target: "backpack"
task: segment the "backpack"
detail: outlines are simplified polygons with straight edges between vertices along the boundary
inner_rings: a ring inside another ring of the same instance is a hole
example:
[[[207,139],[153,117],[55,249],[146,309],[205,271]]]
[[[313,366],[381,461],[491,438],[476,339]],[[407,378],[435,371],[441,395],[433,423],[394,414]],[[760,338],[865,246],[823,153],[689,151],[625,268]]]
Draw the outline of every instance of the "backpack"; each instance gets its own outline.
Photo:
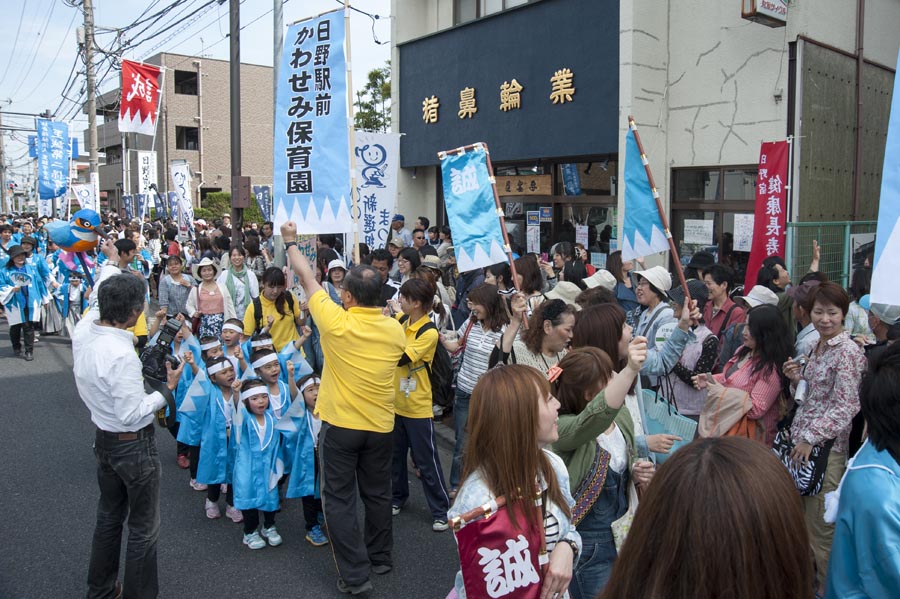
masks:
[[[432,363],[425,363],[432,390],[433,403],[444,408],[451,406],[454,398],[454,393],[452,385],[453,379],[453,371],[450,354],[438,339]],[[417,339],[425,332],[431,329],[438,330],[433,322],[429,321],[420,328],[415,335]],[[408,316],[404,315],[399,322],[404,323],[408,320]]]
[[[254,332],[257,333],[262,329],[262,318],[263,312],[261,302],[258,296],[252,299],[254,312],[255,326]],[[289,313],[293,315],[294,305],[294,297],[292,293],[288,291],[284,291]]]

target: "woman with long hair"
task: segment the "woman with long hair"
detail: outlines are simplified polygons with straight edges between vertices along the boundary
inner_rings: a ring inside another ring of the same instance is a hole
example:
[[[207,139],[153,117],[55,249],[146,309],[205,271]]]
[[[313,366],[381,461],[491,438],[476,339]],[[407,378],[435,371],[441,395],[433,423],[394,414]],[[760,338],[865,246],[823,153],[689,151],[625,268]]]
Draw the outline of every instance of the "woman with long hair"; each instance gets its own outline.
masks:
[[[759,443],[735,437],[698,440],[681,449],[662,465],[645,493],[601,599],[689,599],[700,598],[758,599],[764,597],[784,599],[809,599],[812,586],[812,566],[807,545],[797,539],[805,539],[806,533],[799,497],[789,475],[773,454]]]
[[[572,337],[577,312],[575,306],[558,299],[545,301],[534,312],[529,320],[529,328],[519,331],[525,312],[525,301],[518,295],[513,304],[512,317],[501,342],[500,360],[509,364],[523,364],[535,368],[546,375],[564,357]]]
[[[508,262],[501,262],[484,268],[485,283],[496,285],[501,291],[505,291],[514,287],[512,279],[511,269]]]
[[[570,590],[573,599],[592,599],[604,588],[617,554],[612,529],[613,522],[625,515],[629,508],[629,495],[637,497],[628,491],[630,484],[643,489],[650,483],[654,468],[649,460],[636,461],[640,455],[635,436],[644,432],[636,428],[629,409],[623,409],[627,395],[635,382],[646,354],[646,341],[639,338],[616,350],[627,354],[627,365],[616,374],[609,355],[593,346],[572,350],[560,363],[561,373],[552,386],[560,402],[559,439],[552,448],[566,462],[575,504],[573,519],[582,537],[586,558],[577,564]]]
[[[758,422],[765,432],[765,444],[771,448],[777,431],[777,424],[781,416],[783,406],[780,400],[785,387],[781,367],[793,353],[793,348],[779,312],[775,306],[765,304],[752,308],[747,314],[747,324],[743,329],[743,345],[725,365],[722,373],[713,375],[711,379],[702,374],[695,377],[696,387],[720,396],[730,387],[748,393],[752,406],[747,414],[748,419]]]
[[[588,275],[583,261],[579,259],[576,253],[575,246],[569,242],[561,242],[556,245],[553,257],[553,264],[554,268],[558,273],[560,280],[572,282],[582,289],[585,288],[583,281]]]
[[[229,260],[226,268],[222,270],[217,279],[218,284],[225,286],[232,300],[236,314],[243,315],[247,307],[252,304],[253,299],[259,296],[259,284],[256,276],[245,264],[247,252],[241,245],[236,245],[229,250]]]
[[[261,249],[260,244],[259,236],[255,235],[248,235],[244,246],[246,250],[247,254],[245,261],[245,265],[255,274],[258,280],[262,278],[263,273],[269,264],[266,258],[262,253],[266,250]]]
[[[516,259],[514,263],[516,270],[516,281],[518,290],[525,296],[529,310],[534,311],[544,299],[543,294],[542,296],[544,284],[539,263],[535,255],[531,254],[527,254]]]
[[[634,270],[634,262],[631,260],[623,261],[621,255],[621,251],[616,251],[609,254],[607,259],[606,266],[607,270],[615,277],[617,282],[613,290],[619,304],[628,315],[639,307],[630,272]]]
[[[430,318],[440,332],[451,326],[450,306],[441,301],[437,287],[438,277],[435,271],[429,267],[422,265],[410,274],[410,280],[417,279],[423,280],[430,284],[434,292],[434,300],[428,312]]]
[[[549,556],[549,563],[542,581],[542,597],[566,598],[574,561],[581,552],[581,540],[571,521],[572,500],[566,468],[561,459],[546,448],[558,439],[557,414],[559,402],[551,395],[547,379],[534,369],[519,365],[499,367],[484,375],[472,391],[470,437],[466,449],[463,482],[456,499],[448,514],[452,520],[499,497],[504,497],[512,526],[521,531],[539,529],[544,538]],[[460,599],[467,597],[461,571],[456,577],[455,590]],[[541,490],[543,518],[535,506],[534,493],[536,485]]]
[[[508,321],[502,298],[494,285],[483,284],[470,291],[467,299],[470,315],[454,335],[442,336],[441,342],[451,354],[462,354],[457,379],[456,395],[453,408],[456,440],[450,477],[451,497],[455,496],[455,492],[460,482],[463,448],[465,447],[468,415],[470,398],[477,382],[488,369],[491,354],[502,336],[502,332]]]

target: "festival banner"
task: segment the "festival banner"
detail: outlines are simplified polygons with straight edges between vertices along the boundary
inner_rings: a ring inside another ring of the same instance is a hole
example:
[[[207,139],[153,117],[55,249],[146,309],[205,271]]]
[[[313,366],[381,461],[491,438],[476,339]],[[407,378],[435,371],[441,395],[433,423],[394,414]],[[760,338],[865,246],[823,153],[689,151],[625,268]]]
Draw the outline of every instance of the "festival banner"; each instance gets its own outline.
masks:
[[[744,282],[745,290],[749,290],[756,284],[757,274],[764,260],[771,256],[784,257],[786,246],[786,209],[787,191],[786,187],[789,161],[789,142],[784,141],[766,142],[761,144],[756,191],[753,239]]]
[[[142,193],[135,195],[135,200],[137,208],[137,216],[143,221],[144,216],[146,215],[147,207],[147,195]]]
[[[441,163],[444,197],[449,223],[452,231],[458,270],[464,272],[506,261],[507,255],[504,250],[504,240],[494,196],[494,192],[483,146],[477,144],[471,151],[442,155]]]
[[[47,119],[37,119],[37,136],[36,140],[38,157],[38,186],[40,199],[51,199],[65,194],[68,190],[70,151],[68,123],[55,121]]]
[[[400,134],[355,131],[356,178],[357,186],[359,239],[372,250],[385,247],[390,229],[390,221],[397,202],[397,182],[399,157]]]
[[[572,196],[576,196],[581,194],[580,175],[577,164],[573,163],[560,164],[564,185],[565,195]]]
[[[629,128],[626,139],[624,177],[625,181],[624,196],[624,216],[622,236],[622,260],[630,260],[670,249],[656,202],[644,163],[646,159],[641,153],[633,129]]]
[[[346,233],[352,231],[350,176],[346,95],[346,67],[344,49],[344,13],[339,9],[290,26],[286,35],[277,88],[274,151],[274,226],[276,231],[287,220],[295,222],[299,233]]]
[[[134,217],[134,207],[133,196],[129,195],[123,195],[122,198],[123,206],[125,210],[126,218],[130,222]]]
[[[39,198],[38,203],[38,217],[52,217],[52,198]]]
[[[891,109],[887,131],[876,236],[874,261],[871,288],[871,304],[900,305],[900,228],[900,77],[895,77]]]
[[[173,162],[171,165],[171,174],[176,197],[176,203],[173,208],[177,207],[177,223],[180,236],[185,239],[194,237],[194,214],[191,195],[191,189],[190,185],[192,178],[189,164],[183,161],[181,162]]]
[[[168,218],[176,218],[176,209],[178,198],[177,194],[172,191],[167,193],[165,200],[166,202],[165,208],[166,214]]]
[[[92,184],[73,184],[72,187],[73,194],[81,209],[89,209],[97,211],[97,207],[95,201],[95,192]]]
[[[156,66],[122,59],[121,97],[118,121],[118,128],[121,133],[133,132],[153,136],[155,132],[158,114],[160,78],[161,70]]]
[[[272,220],[272,203],[271,186],[253,186],[252,190],[264,222]]]
[[[155,151],[136,151],[138,174],[138,193],[148,195],[152,193],[151,185],[157,185],[157,156]]]

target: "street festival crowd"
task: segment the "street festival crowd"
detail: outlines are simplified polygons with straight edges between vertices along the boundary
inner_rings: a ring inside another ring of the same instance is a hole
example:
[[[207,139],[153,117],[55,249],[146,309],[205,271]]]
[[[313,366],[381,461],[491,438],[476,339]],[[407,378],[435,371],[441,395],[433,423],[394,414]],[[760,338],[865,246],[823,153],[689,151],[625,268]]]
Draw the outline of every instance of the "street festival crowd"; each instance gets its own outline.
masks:
[[[456,268],[451,229],[395,215],[386,249],[360,248],[358,266],[346,259],[341,236],[319,235],[313,264],[298,250],[294,224],[281,226],[287,267],[277,266],[272,222],[245,225],[234,246],[230,218],[196,221],[193,241],[184,241],[171,220],[101,218],[106,238],[83,264],[48,238],[45,216],[0,214],[0,294],[14,354],[27,360],[42,359],[39,335],[72,336],[75,382],[97,428],[95,445],[101,494],[88,577],[89,597],[156,597],[156,543],[159,532],[159,462],[153,437],[157,410],[176,409],[169,431],[178,441],[174,461],[198,495],[197,516],[241,523],[243,544],[252,551],[282,544],[275,517],[282,502],[300,497],[309,544],[331,547],[342,593],[365,594],[392,566],[392,517],[408,507],[410,481],[422,485],[433,531],[456,533],[461,567],[448,597],[797,597],[896,597],[900,591],[900,349],[900,306],[869,304],[870,260],[855,270],[848,290],[819,272],[817,244],[808,272],[790,273],[781,257],[767,258],[750,289],[740,286],[727,258],[696,252],[685,267],[686,291],[667,270],[609,253],[604,270],[592,267],[589,253],[608,249],[560,240],[546,257],[518,251],[512,271],[508,262],[461,274]],[[164,384],[145,393],[138,354],[155,345],[165,329],[174,330]],[[442,470],[434,427],[438,420],[453,425],[455,444],[450,472]],[[120,534],[129,508],[124,583],[118,582]],[[129,471],[134,451],[151,460],[140,476]],[[357,496],[365,506],[364,528],[357,518]]]

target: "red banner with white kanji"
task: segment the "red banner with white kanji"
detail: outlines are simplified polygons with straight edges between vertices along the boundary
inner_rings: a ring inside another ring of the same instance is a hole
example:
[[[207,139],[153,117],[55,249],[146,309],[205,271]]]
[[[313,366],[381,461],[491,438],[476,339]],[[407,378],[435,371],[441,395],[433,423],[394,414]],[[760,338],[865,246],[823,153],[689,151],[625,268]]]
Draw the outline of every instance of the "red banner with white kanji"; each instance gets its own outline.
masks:
[[[148,135],[154,135],[158,116],[159,94],[161,68],[155,66],[126,60],[122,60],[121,101],[118,122],[118,128],[121,133],[133,132]]]
[[[746,294],[756,283],[758,271],[765,259],[771,256],[785,257],[786,244],[786,211],[787,191],[786,187],[789,163],[789,143],[784,141],[762,143],[761,147],[756,190],[756,199],[753,238],[746,273],[744,288]]]

